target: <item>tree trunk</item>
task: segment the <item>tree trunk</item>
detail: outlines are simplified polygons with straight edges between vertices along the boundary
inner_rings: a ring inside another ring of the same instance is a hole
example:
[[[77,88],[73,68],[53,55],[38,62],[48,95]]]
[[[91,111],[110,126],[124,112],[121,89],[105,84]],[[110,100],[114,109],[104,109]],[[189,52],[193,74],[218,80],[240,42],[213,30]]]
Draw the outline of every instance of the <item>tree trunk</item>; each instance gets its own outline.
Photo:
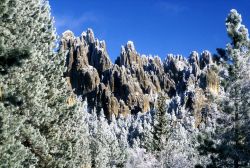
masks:
[[[234,159],[233,157],[234,161],[234,168],[239,168],[239,158],[238,154],[239,142],[239,122],[238,124],[239,120],[239,111],[238,96],[239,98],[238,93],[239,93],[236,87],[234,88],[235,94],[234,100],[235,102],[234,101],[235,107],[235,115],[234,128],[235,140],[234,138],[235,143],[235,147],[236,155]]]

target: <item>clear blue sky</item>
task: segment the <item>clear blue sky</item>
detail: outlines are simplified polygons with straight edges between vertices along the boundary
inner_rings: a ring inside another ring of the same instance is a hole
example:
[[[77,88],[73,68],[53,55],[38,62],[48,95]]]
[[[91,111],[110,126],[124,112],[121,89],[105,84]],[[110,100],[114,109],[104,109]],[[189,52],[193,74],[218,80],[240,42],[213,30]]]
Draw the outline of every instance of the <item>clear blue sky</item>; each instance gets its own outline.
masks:
[[[93,28],[96,38],[106,41],[108,53],[113,61],[119,55],[121,46],[127,43],[128,40],[133,41],[138,52],[142,54],[147,54],[158,55],[164,59],[168,53],[181,54],[187,57],[191,51],[195,50],[199,52],[206,50],[213,52],[219,47],[224,47],[229,41],[226,33],[224,21],[231,8],[237,9],[242,15],[244,24],[250,29],[250,0],[161,0],[50,0],[50,4],[52,9],[52,13],[55,18],[57,31],[60,36],[66,30],[72,30],[77,35],[79,35],[88,28]]]

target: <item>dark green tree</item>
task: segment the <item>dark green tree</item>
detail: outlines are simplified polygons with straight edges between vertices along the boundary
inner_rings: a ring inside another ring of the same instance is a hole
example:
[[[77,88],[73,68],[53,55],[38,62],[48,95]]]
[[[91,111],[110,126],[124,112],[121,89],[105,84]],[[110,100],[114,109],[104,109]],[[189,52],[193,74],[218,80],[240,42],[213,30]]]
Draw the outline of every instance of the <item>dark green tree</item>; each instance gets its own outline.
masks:
[[[169,137],[170,132],[166,114],[167,112],[166,97],[162,94],[160,94],[157,101],[157,104],[155,117],[153,129],[153,151],[157,151],[158,152],[162,150],[166,144],[167,141]]]

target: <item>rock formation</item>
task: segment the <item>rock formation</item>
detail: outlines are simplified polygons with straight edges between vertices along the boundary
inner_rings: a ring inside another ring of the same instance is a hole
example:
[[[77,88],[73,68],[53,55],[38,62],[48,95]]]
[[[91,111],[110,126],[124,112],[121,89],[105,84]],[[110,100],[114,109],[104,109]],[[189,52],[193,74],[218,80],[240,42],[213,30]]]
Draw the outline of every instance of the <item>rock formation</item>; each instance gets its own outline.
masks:
[[[211,53],[205,50],[200,56],[197,52],[192,52],[188,59],[179,55],[175,56],[171,54],[163,61],[157,56],[150,56],[140,55],[136,50],[134,44],[130,41],[124,46],[122,46],[120,55],[116,60],[114,64],[110,61],[105,42],[95,39],[93,31],[90,29],[82,33],[81,37],[75,37],[71,31],[66,31],[63,35],[60,45],[60,52],[66,54],[67,62],[66,60],[67,71],[65,75],[69,80],[70,86],[78,96],[82,96],[83,98],[87,98],[89,106],[104,110],[105,114],[109,117],[113,114],[117,116],[118,114],[126,115],[130,113],[147,112],[154,107],[155,101],[159,92],[164,92],[170,98],[180,95],[180,102],[183,107],[192,109],[199,103],[195,90],[200,89],[199,94],[205,93],[210,91],[214,93],[218,94],[219,90],[219,81],[215,71],[213,69],[214,65]]]

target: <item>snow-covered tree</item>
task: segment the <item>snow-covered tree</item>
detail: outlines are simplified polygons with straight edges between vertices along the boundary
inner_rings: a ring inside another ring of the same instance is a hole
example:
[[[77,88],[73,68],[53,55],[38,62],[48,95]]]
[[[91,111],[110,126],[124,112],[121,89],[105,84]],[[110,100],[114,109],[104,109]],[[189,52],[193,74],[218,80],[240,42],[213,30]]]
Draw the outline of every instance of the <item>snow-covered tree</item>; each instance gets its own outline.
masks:
[[[153,133],[152,131],[153,137],[153,147],[152,151],[160,152],[167,144],[169,138],[171,134],[171,123],[168,122],[166,112],[167,114],[167,110],[166,97],[162,94],[160,94],[158,98],[157,103],[155,115],[153,123]]]
[[[156,159],[154,155],[147,152],[146,153],[146,149],[135,147],[137,148],[133,148],[128,151],[128,158],[125,167],[128,168],[154,168],[159,167],[159,163],[157,159]]]
[[[70,106],[66,103],[70,94],[67,90],[67,85],[65,80],[62,76],[64,71],[64,61],[65,57],[60,54],[54,54],[53,51],[56,36],[53,24],[53,19],[50,14],[50,8],[47,0],[5,0],[0,2],[0,69],[1,73],[0,80],[1,95],[0,110],[0,135],[1,139],[0,148],[0,154],[1,166],[6,167],[80,167],[85,165],[88,161],[87,157],[83,159],[88,152],[86,137],[87,133],[85,125],[83,123],[82,109],[80,105],[76,103]]]
[[[30,124],[27,122],[30,117],[30,111],[32,111],[32,104],[28,103],[29,98],[25,96],[30,92],[30,87],[32,87],[32,82],[31,73],[27,72],[33,70],[28,66],[31,60],[35,60],[34,55],[36,55],[39,51],[44,53],[46,52],[38,49],[43,45],[48,44],[47,41],[42,42],[40,37],[46,38],[46,33],[43,33],[40,29],[44,28],[45,31],[50,22],[44,18],[44,21],[36,22],[42,17],[38,14],[43,14],[47,12],[47,4],[36,2],[18,1],[14,0],[8,1],[1,1],[0,4],[1,11],[0,18],[0,29],[1,35],[0,44],[1,76],[0,80],[1,94],[1,135],[2,139],[0,160],[4,162],[3,166],[10,167],[17,167],[13,165],[26,165],[30,166],[35,165],[38,160],[35,156],[36,150],[30,150],[26,145],[30,143],[26,138],[27,130]],[[37,147],[41,145],[41,150],[47,149],[47,147],[44,143],[44,139],[38,132],[33,129],[28,130],[35,135],[32,136],[37,136],[36,142],[40,141],[40,143]],[[25,9],[31,5],[29,10]],[[51,36],[48,43],[54,43],[50,41]],[[42,85],[39,89],[43,89]],[[27,31],[27,28],[32,31]],[[22,60],[25,58],[30,58],[28,59]]]
[[[99,116],[97,118],[96,113],[97,112],[93,112],[90,121],[90,134],[91,144],[90,144],[92,160],[92,167],[100,168],[113,167],[123,167],[126,157],[126,146],[120,145],[121,142],[124,142],[124,140],[120,139],[120,142],[117,137],[118,135],[117,131],[119,132],[120,130],[115,130],[118,124],[114,123],[109,124],[108,121],[104,115],[103,111],[101,111]],[[125,137],[121,137],[119,138],[123,138]]]
[[[11,74],[11,69],[18,69],[18,66],[21,66],[23,59],[30,57],[30,53],[27,49],[23,49],[23,50],[18,47],[10,47],[8,43],[6,42],[8,38],[8,34],[11,34],[9,28],[15,25],[13,23],[9,25],[8,21],[13,14],[14,7],[8,3],[10,1],[1,1],[0,4],[0,67],[0,163],[1,167],[16,167],[20,165],[35,165],[37,161],[34,155],[27,149],[23,146],[21,141],[17,138],[24,123],[26,118],[24,115],[20,115],[19,110],[19,106],[23,103],[20,99],[15,93],[15,88],[11,88],[6,94],[7,83],[4,83],[6,77],[9,78]]]
[[[250,153],[249,138],[249,126],[250,102],[249,98],[250,94],[250,72],[249,70],[250,60],[248,31],[242,23],[241,15],[237,11],[232,9],[226,20],[226,24],[228,35],[232,39],[232,43],[227,45],[226,52],[228,59],[229,57],[228,66],[228,75],[225,80],[227,80],[227,85],[221,105],[221,111],[225,114],[224,117],[218,120],[218,126],[216,132],[211,134],[210,139],[204,139],[201,146],[202,154],[209,154],[212,161],[210,165],[217,167],[225,166],[228,167],[248,167],[250,163],[249,160]]]
[[[226,26],[228,35],[231,39],[232,41],[231,45],[232,45],[234,49],[240,49],[243,47],[249,47],[249,38],[248,29],[242,23],[242,19],[241,15],[236,11],[238,10],[232,9],[226,19]]]
[[[141,141],[141,145],[146,149],[151,152],[154,151],[154,145],[155,145],[153,141],[154,141],[154,131],[153,122],[153,118],[151,114],[151,113],[150,111],[147,115],[148,119],[149,120],[145,119],[144,118],[143,127],[143,134],[141,138],[140,137]],[[155,114],[154,112],[153,115]]]

